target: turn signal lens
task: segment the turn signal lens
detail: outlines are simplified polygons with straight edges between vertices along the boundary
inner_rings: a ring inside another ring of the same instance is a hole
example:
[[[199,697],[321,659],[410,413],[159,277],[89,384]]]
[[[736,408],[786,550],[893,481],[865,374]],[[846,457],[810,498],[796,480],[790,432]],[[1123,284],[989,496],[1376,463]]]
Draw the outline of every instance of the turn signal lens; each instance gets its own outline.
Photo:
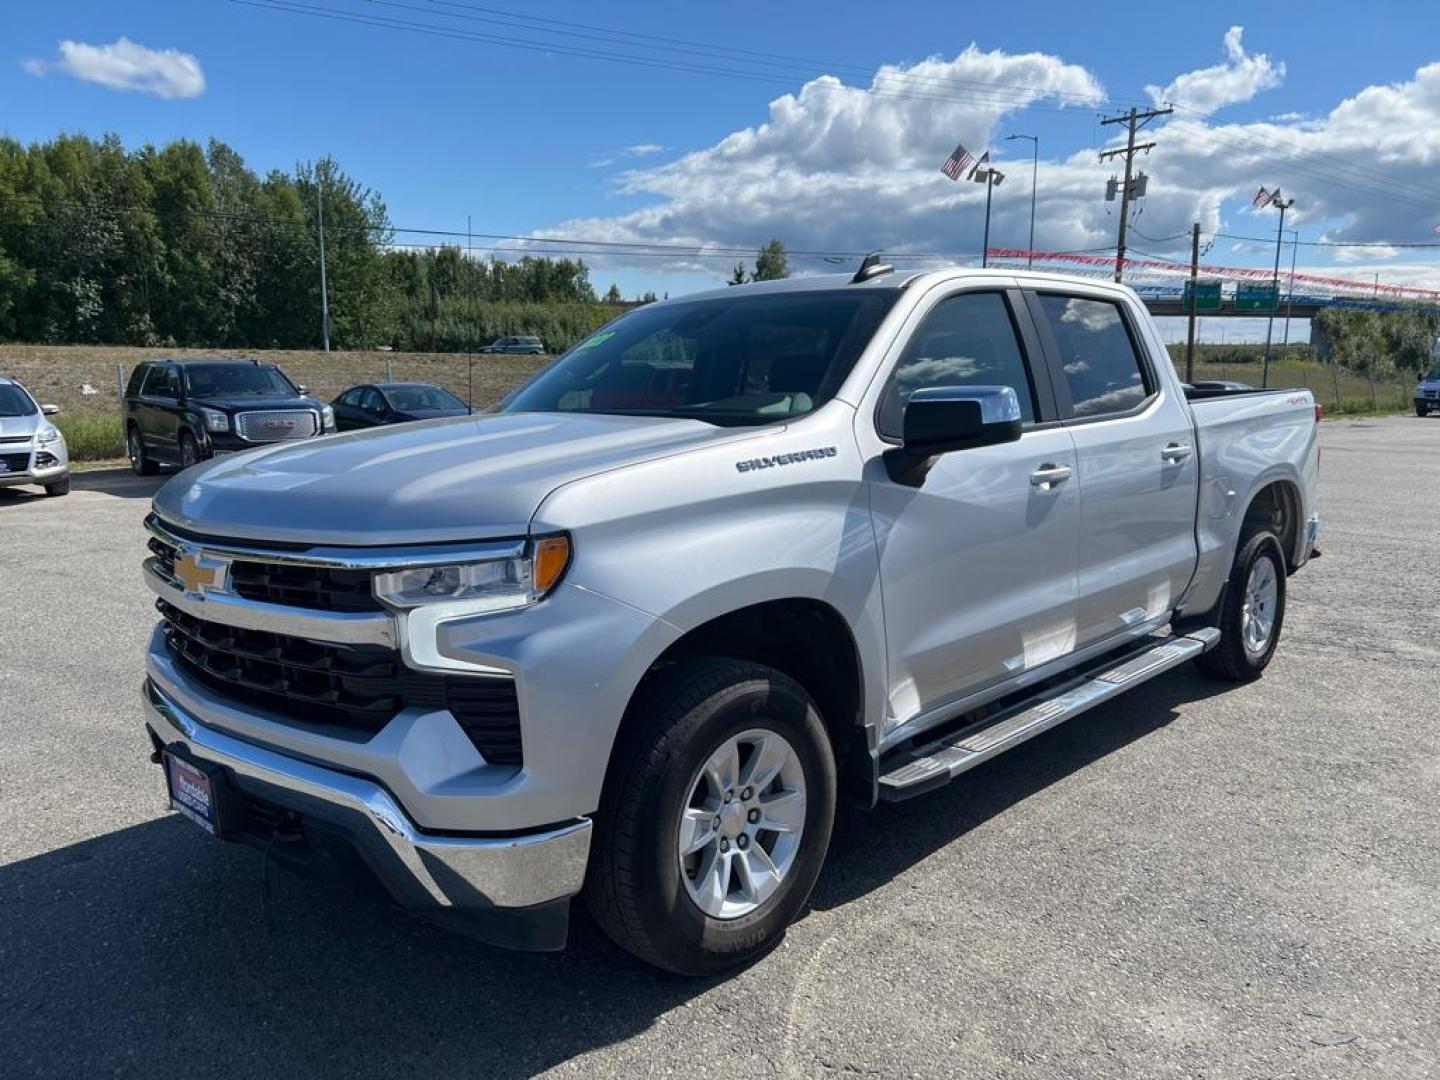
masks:
[[[542,595],[548,592],[560,579],[568,565],[570,557],[570,546],[568,538],[562,535],[542,538],[535,542],[533,560],[533,587],[536,594]]]

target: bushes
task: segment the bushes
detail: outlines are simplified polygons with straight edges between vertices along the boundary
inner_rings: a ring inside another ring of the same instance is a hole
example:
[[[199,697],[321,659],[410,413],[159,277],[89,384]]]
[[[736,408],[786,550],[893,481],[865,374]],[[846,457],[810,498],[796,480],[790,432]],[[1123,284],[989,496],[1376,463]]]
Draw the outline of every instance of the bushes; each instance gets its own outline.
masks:
[[[421,312],[411,313],[404,321],[392,346],[400,352],[447,352],[460,353],[476,350],[502,336],[527,335],[539,337],[550,354],[562,352],[607,322],[628,310],[627,306],[590,303],[479,302],[469,305],[457,300],[444,305],[438,315],[431,319]]]
[[[120,419],[116,415],[83,413],[55,416],[54,422],[64,435],[72,462],[106,460],[124,457],[126,452],[124,434]]]

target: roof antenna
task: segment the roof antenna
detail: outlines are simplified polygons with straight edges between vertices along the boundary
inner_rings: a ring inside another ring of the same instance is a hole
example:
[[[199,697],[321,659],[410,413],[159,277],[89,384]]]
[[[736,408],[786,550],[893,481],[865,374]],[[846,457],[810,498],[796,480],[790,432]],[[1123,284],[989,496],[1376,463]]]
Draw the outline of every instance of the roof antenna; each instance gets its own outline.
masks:
[[[851,280],[852,284],[860,283],[879,276],[893,272],[894,266],[880,263],[879,251],[866,254],[859,268]]]

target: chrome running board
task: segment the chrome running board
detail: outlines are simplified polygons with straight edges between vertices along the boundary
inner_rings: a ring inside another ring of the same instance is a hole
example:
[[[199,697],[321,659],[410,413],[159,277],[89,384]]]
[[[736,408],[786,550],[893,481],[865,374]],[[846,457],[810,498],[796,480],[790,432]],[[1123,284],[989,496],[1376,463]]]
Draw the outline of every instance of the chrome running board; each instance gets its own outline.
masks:
[[[1113,657],[1038,695],[1033,695],[1004,710],[927,743],[895,751],[883,765],[879,783],[880,799],[896,802],[935,789],[981,763],[1207,651],[1219,641],[1219,630],[1207,627],[1159,640],[1151,639],[1118,660]]]

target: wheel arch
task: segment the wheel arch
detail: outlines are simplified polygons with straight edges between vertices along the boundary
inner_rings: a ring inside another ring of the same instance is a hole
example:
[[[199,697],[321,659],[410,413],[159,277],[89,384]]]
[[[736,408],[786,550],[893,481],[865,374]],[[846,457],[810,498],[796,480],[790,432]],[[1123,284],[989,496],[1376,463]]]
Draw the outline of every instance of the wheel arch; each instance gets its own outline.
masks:
[[[834,749],[842,793],[863,802],[873,801],[874,761],[865,727],[865,669],[859,644],[848,621],[836,606],[814,597],[794,596],[756,601],[713,616],[674,639],[652,662],[632,692],[615,737],[616,747],[642,722],[635,707],[652,679],[681,662],[703,658],[721,658],[754,662],[778,670],[798,682],[815,701]]]
[[[1278,477],[1261,484],[1251,495],[1242,518],[1234,550],[1239,551],[1256,532],[1266,529],[1275,533],[1285,554],[1287,572],[1293,572],[1298,566],[1299,544],[1302,528],[1302,501],[1299,486],[1293,478]]]

